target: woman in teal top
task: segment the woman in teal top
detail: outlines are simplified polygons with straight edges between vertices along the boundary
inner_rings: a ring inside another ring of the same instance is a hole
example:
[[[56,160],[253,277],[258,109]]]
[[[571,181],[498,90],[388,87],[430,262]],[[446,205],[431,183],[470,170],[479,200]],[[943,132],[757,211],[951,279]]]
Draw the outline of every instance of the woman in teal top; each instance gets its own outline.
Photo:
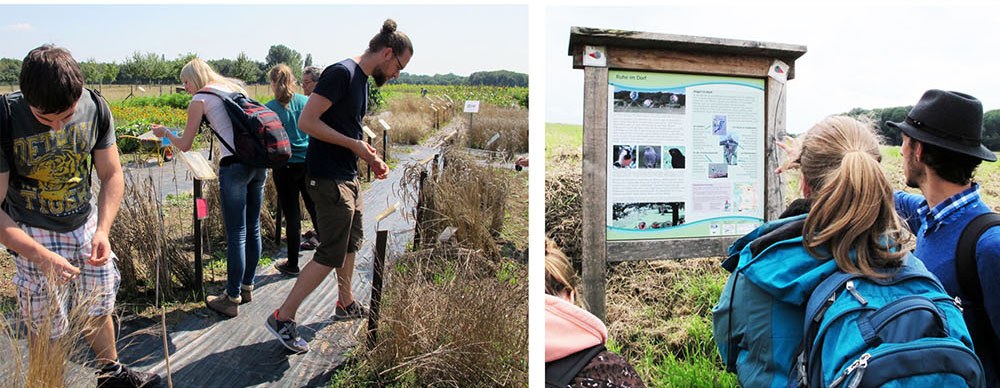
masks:
[[[273,175],[281,208],[286,220],[286,236],[288,259],[276,262],[275,267],[279,272],[292,276],[297,276],[299,272],[298,257],[300,248],[301,218],[299,195],[301,195],[311,218],[315,220],[315,208],[306,190],[305,181],[305,158],[310,136],[298,129],[298,119],[309,98],[298,93],[294,76],[290,68],[284,64],[280,64],[269,70],[269,79],[275,98],[264,105],[276,113],[282,122],[291,144],[292,154],[286,166],[273,170]]]

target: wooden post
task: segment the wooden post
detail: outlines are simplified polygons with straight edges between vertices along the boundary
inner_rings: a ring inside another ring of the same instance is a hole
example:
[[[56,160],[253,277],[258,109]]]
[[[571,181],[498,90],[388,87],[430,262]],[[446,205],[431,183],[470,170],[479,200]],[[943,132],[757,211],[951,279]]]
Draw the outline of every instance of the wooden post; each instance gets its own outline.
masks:
[[[383,147],[383,159],[387,164],[389,160],[388,145],[388,132],[390,127],[386,121],[382,119],[377,120],[383,129],[383,141],[382,139]]]
[[[367,180],[368,182],[372,182],[372,169],[370,164],[366,163],[367,167]],[[372,138],[368,136],[368,141],[366,142],[370,145],[372,145]]]
[[[202,198],[202,181],[198,179],[194,179],[193,184],[193,206],[194,238],[194,253],[195,289],[199,299],[205,298],[205,291],[203,283],[203,245],[202,226],[201,221],[198,216],[198,200]]]
[[[778,219],[784,207],[785,182],[784,175],[771,173],[781,164],[779,157],[780,151],[774,143],[778,140],[783,140],[786,135],[785,109],[786,91],[786,83],[770,78],[767,80],[766,111],[765,152],[765,191],[768,198],[768,206],[765,213],[765,221]]]
[[[432,176],[436,179],[437,179],[438,171],[438,167],[440,154],[436,154],[433,156],[432,169]]]
[[[375,259],[373,265],[373,271],[372,290],[369,310],[367,344],[369,349],[373,349],[377,340],[377,326],[380,314],[380,305],[383,282],[383,275],[386,255],[388,230],[377,230],[375,250]]]
[[[425,169],[420,174],[418,187],[418,191],[414,233],[414,250],[418,250],[421,245],[422,241],[421,225],[423,220],[424,184],[428,175]]]
[[[584,299],[590,308],[590,312],[601,319],[605,319],[606,272],[607,252],[605,243],[606,239],[606,207],[607,124],[607,115],[608,69],[601,67],[585,67],[584,72],[584,84],[589,93],[584,93],[583,162],[582,181],[594,183],[583,185],[582,273],[583,291]]]

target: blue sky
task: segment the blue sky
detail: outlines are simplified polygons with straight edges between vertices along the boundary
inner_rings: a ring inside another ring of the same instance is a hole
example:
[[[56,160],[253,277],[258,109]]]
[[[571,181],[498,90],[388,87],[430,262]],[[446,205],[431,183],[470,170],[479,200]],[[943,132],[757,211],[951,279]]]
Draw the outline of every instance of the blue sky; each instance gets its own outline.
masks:
[[[861,2],[827,3],[759,2],[722,4],[716,3],[655,6],[613,7],[546,7],[545,12],[545,122],[582,124],[583,88],[583,71],[572,69],[571,57],[567,55],[570,26],[604,28],[804,45],[809,49],[795,64],[796,78],[788,82],[787,129],[793,133],[803,132],[826,116],[847,111],[855,107],[876,108],[915,104],[925,90],[934,88],[961,91],[979,98],[987,110],[1000,109],[1000,77],[996,76],[1000,53],[996,48],[996,18],[1000,5],[955,1],[944,5],[928,2]]]
[[[4,38],[0,50],[0,57],[21,58],[33,48],[45,43],[53,43],[68,48],[78,60],[114,61],[120,63],[136,51],[164,54],[169,60],[192,51],[205,59],[234,58],[242,51],[255,60],[263,61],[271,44],[283,44],[305,55],[311,52],[315,64],[326,65],[363,53],[370,38],[376,34],[387,17],[396,20],[400,30],[408,34],[413,41],[415,54],[405,72],[416,74],[453,73],[466,76],[475,71],[503,69],[528,73],[528,7],[524,5],[503,6],[499,5],[384,5],[364,6],[342,5],[220,5],[204,6],[185,4],[181,5],[0,5],[0,31]]]

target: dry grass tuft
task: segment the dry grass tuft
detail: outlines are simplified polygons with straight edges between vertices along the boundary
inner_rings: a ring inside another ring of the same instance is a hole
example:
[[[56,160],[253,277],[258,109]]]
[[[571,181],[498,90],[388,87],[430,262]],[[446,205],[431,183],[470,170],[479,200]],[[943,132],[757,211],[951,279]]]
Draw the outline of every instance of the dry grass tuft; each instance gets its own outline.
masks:
[[[428,176],[423,183],[422,215],[418,222],[419,233],[424,241],[436,238],[448,225],[457,227],[456,237],[462,246],[482,251],[490,257],[497,257],[500,253],[497,239],[502,231],[511,184],[511,172],[482,164],[467,154],[455,148],[446,148],[442,153],[444,167],[435,175]],[[405,191],[418,192],[420,172],[424,170],[424,166],[412,165],[405,170],[402,186]]]
[[[121,290],[126,293],[136,294],[151,290],[156,286],[157,265],[160,266],[159,277],[160,289],[163,295],[170,298],[176,297],[174,287],[194,288],[195,280],[190,254],[191,248],[190,231],[167,227],[162,216],[162,205],[152,178],[140,181],[131,174],[126,174],[125,193],[117,216],[112,226],[109,237],[118,258],[118,267],[121,274]]]
[[[390,125],[389,135],[391,143],[413,145],[418,144],[433,130],[434,120],[434,113],[431,108],[429,101],[415,96],[407,96],[390,99],[387,110],[393,113],[384,120]],[[450,117],[450,113],[438,112],[439,119],[443,121]],[[369,125],[374,131],[376,126]]]
[[[526,266],[504,259],[494,260],[477,251],[449,246],[443,246],[410,253],[403,256],[388,271],[382,314],[376,347],[368,351],[364,361],[378,374],[381,384],[398,384],[414,386],[524,386],[527,381],[527,301]]]
[[[490,105],[483,105],[479,113],[474,115],[472,129],[467,132],[469,148],[484,149],[492,151],[499,151],[509,156],[515,154],[528,152],[528,110],[520,108],[503,108]],[[489,146],[485,144],[497,133],[501,136]],[[462,116],[466,126],[468,125],[468,114]]]
[[[55,302],[44,307],[47,313],[41,321],[29,327],[28,321],[19,310],[8,316],[0,316],[0,350],[5,356],[0,358],[0,379],[5,387],[48,387],[85,386],[93,383],[92,361],[78,365],[85,358],[88,347],[81,337],[87,330],[87,303],[94,300],[94,295],[76,295],[77,303],[67,311],[68,324],[62,330],[67,335],[53,336],[54,332],[59,334],[62,324],[52,319],[59,307]],[[58,285],[51,282],[42,286],[61,293],[74,291],[67,285]]]
[[[546,209],[545,218],[545,229],[547,236],[554,240],[569,258],[579,260],[582,253],[581,241],[582,235],[582,193],[581,172],[579,168],[568,168],[572,164],[562,162],[554,163],[547,163],[545,198]]]

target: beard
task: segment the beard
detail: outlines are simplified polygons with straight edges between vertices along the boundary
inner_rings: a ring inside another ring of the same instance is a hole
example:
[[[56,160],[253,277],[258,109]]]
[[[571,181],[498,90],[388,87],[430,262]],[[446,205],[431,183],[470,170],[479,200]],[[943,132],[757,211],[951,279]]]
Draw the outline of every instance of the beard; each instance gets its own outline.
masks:
[[[924,170],[918,167],[917,166],[917,161],[915,156],[912,152],[904,159],[904,174],[907,187],[920,189],[920,184],[924,180],[925,174]]]
[[[373,72],[372,76],[375,82],[376,87],[380,87],[384,85],[388,82],[388,76],[384,70],[380,67],[376,67]]]

